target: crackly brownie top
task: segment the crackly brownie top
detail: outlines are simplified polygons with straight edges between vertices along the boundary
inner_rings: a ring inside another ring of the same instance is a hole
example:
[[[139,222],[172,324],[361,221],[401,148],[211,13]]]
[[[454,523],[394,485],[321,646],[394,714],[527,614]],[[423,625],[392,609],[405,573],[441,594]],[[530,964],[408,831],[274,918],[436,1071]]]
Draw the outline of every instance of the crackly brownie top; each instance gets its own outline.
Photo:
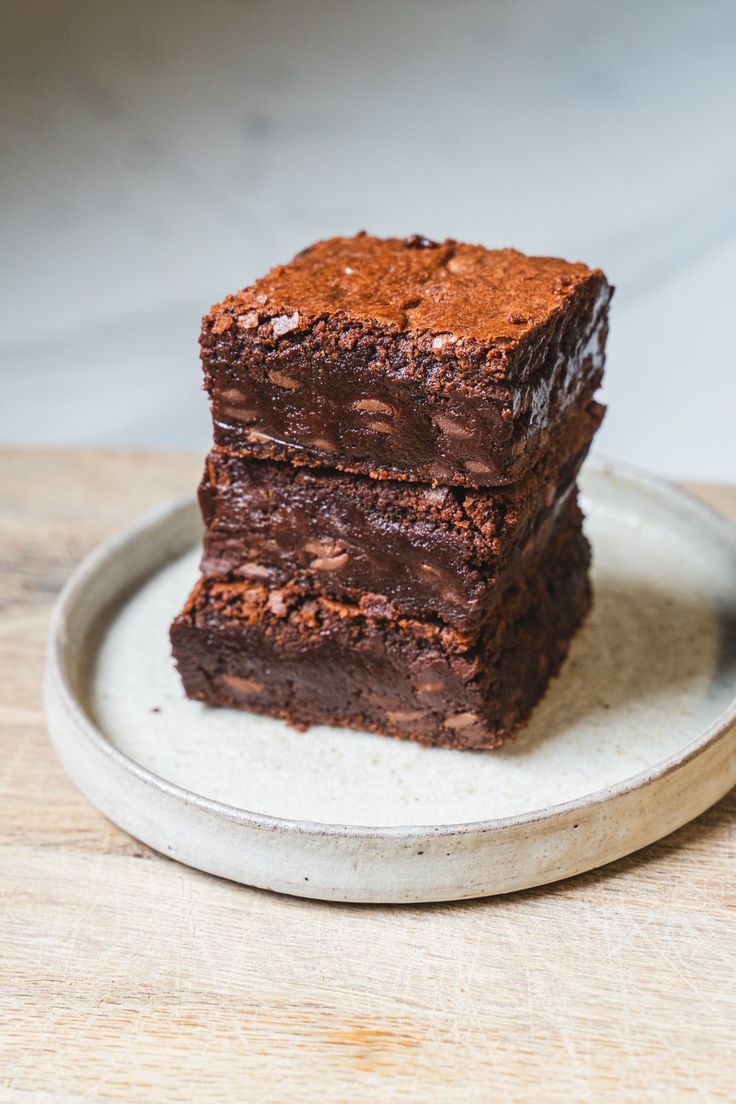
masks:
[[[448,239],[440,244],[421,237],[379,239],[362,232],[351,238],[337,237],[316,243],[285,265],[278,266],[254,284],[212,308],[209,316],[214,333],[226,331],[235,321],[245,330],[271,318],[275,336],[296,330],[318,318],[338,315],[354,322],[371,323],[403,331],[422,332],[490,345],[513,343],[565,307],[583,285],[592,280],[605,286],[604,275],[580,262],[572,263],[552,257],[530,257],[514,249],[493,250]]]

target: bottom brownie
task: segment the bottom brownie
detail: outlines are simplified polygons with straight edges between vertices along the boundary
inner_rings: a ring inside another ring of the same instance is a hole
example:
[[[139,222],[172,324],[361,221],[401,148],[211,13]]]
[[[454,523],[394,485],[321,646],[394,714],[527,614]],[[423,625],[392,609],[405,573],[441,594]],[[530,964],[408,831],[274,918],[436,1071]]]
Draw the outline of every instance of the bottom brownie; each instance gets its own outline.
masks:
[[[306,593],[296,582],[276,591],[262,584],[211,577],[201,579],[170,630],[174,654],[188,697],[215,705],[233,707],[281,717],[300,727],[320,723],[342,725],[434,745],[467,749],[493,748],[513,736],[526,720],[565,657],[569,642],[590,606],[589,547],[578,524],[546,552],[535,571],[507,591],[494,616],[474,638],[438,622],[368,616],[355,606]]]

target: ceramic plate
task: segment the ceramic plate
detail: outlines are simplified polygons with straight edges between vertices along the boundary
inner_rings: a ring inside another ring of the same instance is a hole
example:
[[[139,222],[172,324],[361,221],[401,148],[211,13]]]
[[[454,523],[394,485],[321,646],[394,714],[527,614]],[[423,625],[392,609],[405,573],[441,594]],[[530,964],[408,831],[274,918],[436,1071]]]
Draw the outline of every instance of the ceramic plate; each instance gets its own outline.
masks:
[[[569,658],[524,732],[512,745],[488,753],[432,749],[358,732],[319,726],[300,734],[282,722],[236,711],[214,709],[185,699],[170,657],[168,627],[196,579],[201,527],[194,499],[169,505],[92,554],[70,580],[57,603],[50,642],[46,700],[50,734],[61,760],[76,784],[110,819],[158,851],[200,869],[256,886],[322,899],[374,902],[436,901],[495,894],[561,879],[608,862],[667,834],[704,810],[736,783],[736,544],[733,527],[701,504],[667,485],[620,467],[588,465],[582,484],[587,533],[594,547],[594,610],[572,646]]]

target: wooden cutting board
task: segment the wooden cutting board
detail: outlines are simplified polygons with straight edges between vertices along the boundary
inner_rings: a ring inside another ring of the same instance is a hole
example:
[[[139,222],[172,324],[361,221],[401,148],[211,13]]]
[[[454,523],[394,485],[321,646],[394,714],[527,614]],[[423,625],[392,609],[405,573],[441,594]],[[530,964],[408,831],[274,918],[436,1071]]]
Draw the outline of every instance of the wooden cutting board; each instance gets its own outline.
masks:
[[[702,817],[659,844],[597,872],[542,889],[485,901],[416,907],[335,906],[272,895],[217,880],[161,858],[106,822],[73,787],[52,755],[43,727],[41,684],[46,629],[51,602],[73,566],[90,547],[162,499],[192,491],[202,460],[190,454],[145,454],[80,451],[5,450],[0,455],[0,1102],[138,1101],[403,1102],[733,1101],[736,1076],[736,794],[732,793]],[[736,519],[736,488],[698,488],[708,500]]]

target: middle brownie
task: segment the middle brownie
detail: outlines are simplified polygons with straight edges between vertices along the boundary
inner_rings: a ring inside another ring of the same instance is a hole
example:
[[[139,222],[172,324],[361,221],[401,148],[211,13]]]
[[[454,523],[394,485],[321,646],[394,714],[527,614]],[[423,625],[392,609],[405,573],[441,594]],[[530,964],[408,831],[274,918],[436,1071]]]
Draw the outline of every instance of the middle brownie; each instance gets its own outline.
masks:
[[[367,615],[390,616],[395,613],[425,619],[436,617],[454,628],[473,633],[490,614],[508,582],[540,553],[555,532],[560,514],[575,497],[575,480],[602,416],[602,407],[594,402],[538,466],[517,484],[485,490],[385,481],[330,470],[299,468],[276,462],[230,456],[216,449],[209,456],[199,494],[206,531],[202,570],[204,574],[261,580],[274,588],[294,581],[306,589],[340,601],[353,601]]]

